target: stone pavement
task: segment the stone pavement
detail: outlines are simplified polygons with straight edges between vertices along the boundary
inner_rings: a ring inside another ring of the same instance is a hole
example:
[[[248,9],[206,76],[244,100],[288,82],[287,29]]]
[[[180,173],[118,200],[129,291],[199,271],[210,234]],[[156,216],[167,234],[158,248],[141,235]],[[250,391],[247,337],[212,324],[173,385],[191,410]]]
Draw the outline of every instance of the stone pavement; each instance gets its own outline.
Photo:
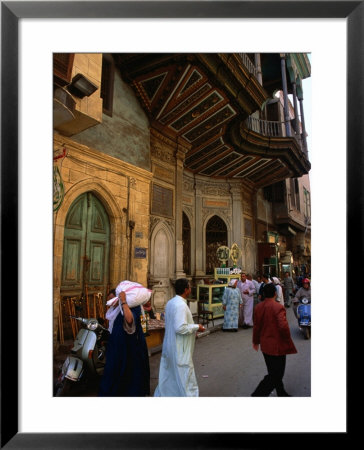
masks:
[[[246,329],[239,328],[238,332],[234,333],[221,331],[223,319],[214,326],[208,327],[207,333],[203,333],[202,338],[197,339],[193,357],[195,372],[199,388],[200,397],[249,397],[266,373],[266,367],[262,353],[254,351],[252,347],[252,328]],[[286,369],[284,381],[287,392],[296,397],[309,397],[311,393],[311,341],[304,340],[302,333],[299,329],[291,307],[287,311],[287,318],[290,325],[291,335],[299,353],[292,355],[287,355]],[[150,376],[151,396],[153,394],[158,382],[158,375],[161,352],[156,352],[150,358]],[[271,396],[275,397],[277,393],[273,392]]]
[[[214,326],[210,325],[204,333],[198,333],[193,358],[196,376],[199,387],[200,397],[248,397],[266,373],[265,363],[261,351],[255,352],[252,348],[252,329],[239,329],[237,333],[225,333],[221,331],[223,319],[217,319]],[[287,311],[287,316],[290,326],[292,338],[299,353],[292,355],[288,354],[284,381],[287,392],[296,397],[309,397],[311,393],[311,342],[304,339],[302,333],[299,329],[291,307]],[[158,383],[159,368],[161,353],[161,346],[153,349],[149,358],[150,366],[150,390],[152,396]],[[84,391],[76,392],[71,396],[96,396],[97,389],[91,386]],[[57,363],[61,365],[65,358],[67,350],[55,357]],[[271,396],[276,396],[275,391]]]

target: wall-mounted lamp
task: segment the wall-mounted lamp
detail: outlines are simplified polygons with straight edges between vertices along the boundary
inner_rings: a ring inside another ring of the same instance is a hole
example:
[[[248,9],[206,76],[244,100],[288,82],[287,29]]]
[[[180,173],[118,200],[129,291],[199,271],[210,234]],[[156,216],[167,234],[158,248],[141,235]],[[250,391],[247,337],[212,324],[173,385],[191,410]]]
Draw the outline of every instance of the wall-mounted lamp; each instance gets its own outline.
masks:
[[[98,89],[96,85],[95,85],[84,76],[83,74],[79,73],[73,78],[71,83],[67,88],[70,93],[80,98],[82,98],[86,96],[89,96],[93,93]]]

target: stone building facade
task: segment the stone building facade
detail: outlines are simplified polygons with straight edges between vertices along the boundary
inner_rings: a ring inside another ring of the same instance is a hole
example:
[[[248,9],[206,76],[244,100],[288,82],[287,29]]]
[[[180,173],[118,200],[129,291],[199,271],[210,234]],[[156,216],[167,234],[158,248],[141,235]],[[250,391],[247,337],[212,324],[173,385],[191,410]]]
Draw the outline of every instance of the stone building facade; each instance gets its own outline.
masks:
[[[275,90],[282,88],[281,61],[293,61],[297,57],[278,54],[271,58],[244,54],[220,55],[143,55],[55,54],[54,62],[54,341],[57,346],[59,330],[59,313],[64,297],[84,299],[86,293],[104,296],[123,279],[135,280],[153,290],[152,303],[155,311],[163,311],[167,302],[174,294],[173,284],[176,279],[187,276],[193,285],[213,275],[213,268],[217,265],[216,250],[218,246],[236,244],[242,250],[238,265],[250,273],[262,272],[258,256],[258,243],[267,241],[267,232],[277,232],[277,240],[283,242],[278,226],[284,235],[290,221],[297,222],[287,208],[279,221],[279,204],[266,193],[273,184],[284,183],[288,192],[291,177],[300,178],[309,171],[310,166],[299,139],[284,134],[284,119],[278,118],[280,132],[272,135],[264,131],[268,115],[266,105]],[[264,85],[266,66],[278,69]],[[287,236],[286,247],[304,245]],[[292,70],[287,62],[287,75]],[[306,71],[302,76],[309,76],[308,65]]]

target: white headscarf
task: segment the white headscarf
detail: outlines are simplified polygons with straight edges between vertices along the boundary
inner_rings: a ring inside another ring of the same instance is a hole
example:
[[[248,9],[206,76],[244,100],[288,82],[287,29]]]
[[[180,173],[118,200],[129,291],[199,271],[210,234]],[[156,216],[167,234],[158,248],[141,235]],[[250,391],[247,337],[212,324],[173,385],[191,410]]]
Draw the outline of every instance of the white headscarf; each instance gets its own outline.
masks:
[[[280,282],[278,278],[276,277],[272,277],[274,284],[276,285],[280,284]]]
[[[230,279],[229,283],[228,284],[229,287],[234,287],[236,282],[239,280],[235,279]]]
[[[108,329],[110,333],[111,334],[113,327],[114,322],[119,313],[121,313],[121,315],[124,315],[120,302],[120,300],[116,296],[113,300],[117,301],[114,305],[109,308],[105,315],[105,318],[109,321],[109,325]]]

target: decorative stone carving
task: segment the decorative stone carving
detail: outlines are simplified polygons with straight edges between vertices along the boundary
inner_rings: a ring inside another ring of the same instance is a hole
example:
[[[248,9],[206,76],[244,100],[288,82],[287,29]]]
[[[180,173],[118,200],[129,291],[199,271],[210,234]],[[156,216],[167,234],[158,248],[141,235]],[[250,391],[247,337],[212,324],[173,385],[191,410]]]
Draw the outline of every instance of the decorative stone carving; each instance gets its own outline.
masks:
[[[203,208],[202,211],[202,215],[203,223],[205,223],[207,218],[211,216],[217,215],[219,217],[223,218],[223,219],[229,226],[230,229],[231,227],[231,222],[232,224],[231,215],[231,211],[227,209],[211,209]]]
[[[164,162],[174,165],[175,163],[175,143],[153,129],[151,129],[151,140],[150,144],[152,161],[153,159]]]
[[[194,208],[184,205],[183,208],[183,212],[185,212],[190,221],[191,225],[193,223],[194,213],[193,214]]]
[[[193,205],[194,203],[194,197],[190,196],[184,196],[183,195],[182,200],[183,205]]]
[[[137,182],[135,178],[134,177],[130,177],[130,186],[132,189],[136,189],[137,187]]]
[[[225,196],[229,196],[230,194],[230,188],[228,184],[226,183],[221,184],[205,182],[206,183],[202,183],[201,190],[204,195]]]
[[[154,163],[153,164],[152,169],[155,179],[163,180],[164,181],[170,184],[174,184],[175,180],[175,172],[174,168],[170,167],[163,167]]]
[[[195,185],[194,180],[188,177],[184,176],[183,183],[183,191],[186,192],[194,192],[195,188],[194,183]]]
[[[204,198],[203,201],[203,206],[207,208],[221,208],[226,209],[226,208],[230,209],[230,203],[228,199],[208,199]]]
[[[156,148],[158,147],[154,146],[151,149],[152,158],[153,158],[160,161],[166,162],[172,164],[174,164],[175,158],[172,152],[171,154],[162,147]]]
[[[175,226],[175,222],[174,220],[166,219],[167,218],[161,219],[160,217],[152,216],[151,214],[150,219],[150,226],[149,235],[151,238],[152,233],[156,226],[160,223],[164,223],[168,227],[170,232],[174,235]]]

